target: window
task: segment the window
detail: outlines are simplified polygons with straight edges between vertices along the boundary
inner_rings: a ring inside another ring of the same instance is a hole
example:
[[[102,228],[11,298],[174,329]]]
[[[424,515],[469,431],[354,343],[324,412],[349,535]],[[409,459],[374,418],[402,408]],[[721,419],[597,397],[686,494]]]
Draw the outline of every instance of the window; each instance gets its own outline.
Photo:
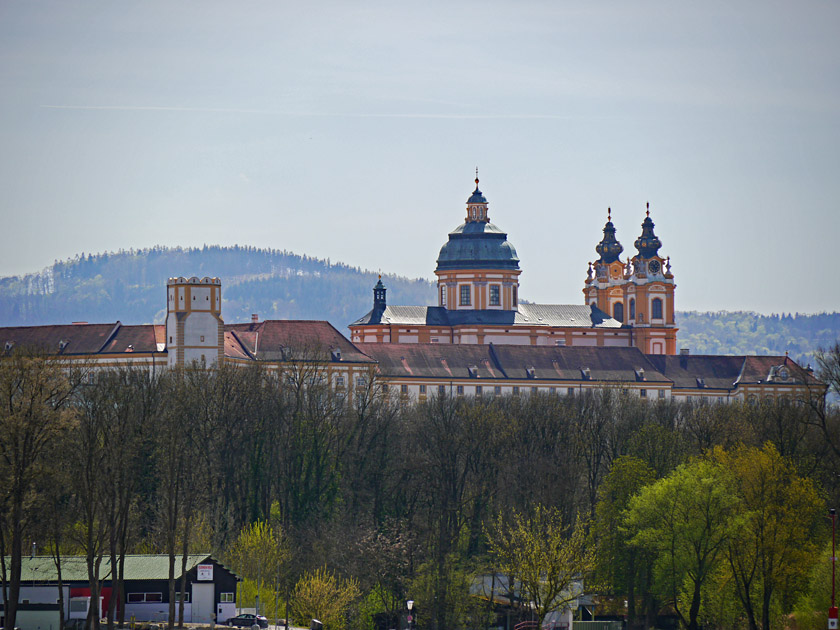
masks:
[[[234,598],[234,593],[230,592],[226,592],[224,593],[220,593],[220,602],[225,603],[231,603],[235,601]]]
[[[389,385],[387,384],[383,384],[382,386],[382,390],[385,394],[386,393],[389,391]]]
[[[514,396],[518,396],[520,392],[519,391],[520,388],[518,386],[514,386],[512,389],[512,393]]]
[[[365,381],[364,377],[359,376],[357,377],[356,378],[356,387],[361,388],[365,387]]]
[[[512,299],[513,305],[515,308],[518,304],[517,297],[517,287],[515,286],[513,287],[512,288]]]
[[[87,612],[88,607],[87,604],[87,600],[71,599],[70,604],[70,612],[72,613]],[[128,593],[128,602],[131,603],[134,601],[142,602],[142,593],[137,594],[133,593]],[[140,600],[132,600],[132,596],[133,597],[138,595],[140,596]]]
[[[559,339],[555,339],[555,345],[559,347],[564,347],[566,346],[566,342],[565,338],[561,338]]]
[[[471,289],[469,285],[460,285],[460,300],[459,304],[462,306],[469,306],[471,303]]]
[[[162,593],[144,593],[127,593],[127,599],[128,603],[162,602]],[[187,599],[184,601],[188,601],[189,594],[187,594]],[[176,597],[181,593],[176,593]]]
[[[179,592],[176,592],[175,597],[175,601],[180,603],[181,599],[181,595],[183,595]],[[184,597],[184,601],[187,603],[191,602],[190,601],[190,593],[186,593]]]
[[[446,386],[444,385],[439,385],[438,388],[438,393],[440,396],[444,396],[446,393]]]
[[[441,285],[440,290],[440,302],[441,306],[446,306],[446,287]]]
[[[613,315],[614,319],[620,322],[624,322],[624,308],[623,304],[619,302],[614,304],[613,309]]]
[[[490,285],[489,290],[489,304],[492,306],[500,306],[500,285]]]
[[[494,395],[496,396],[500,396],[502,392],[501,387],[502,386],[495,386],[494,389]]]
[[[567,395],[569,396],[573,396],[575,391],[574,388],[575,387],[571,387],[567,388]]]
[[[635,310],[635,299],[631,298],[629,302],[629,317],[630,321],[636,320],[635,319],[636,315]]]
[[[203,343],[205,341],[205,337],[206,336],[202,335],[200,337],[200,342]]]
[[[660,389],[659,391],[658,389],[658,396],[660,399],[664,399],[665,397],[665,390]]]
[[[463,396],[464,394],[464,386],[462,385],[458,385],[456,388],[456,392],[458,396]]]
[[[425,395],[427,392],[427,386],[425,385],[420,385],[419,388],[419,392],[421,395]]]
[[[532,387],[531,390],[532,394],[537,394],[538,392],[538,388],[536,387]]]
[[[406,384],[402,384],[400,387],[401,395],[407,395],[408,393],[408,387]]]
[[[661,298],[654,298],[652,302],[651,318],[656,319],[661,319],[663,316],[662,308],[663,306]]]
[[[475,394],[477,397],[482,395],[483,393],[483,386],[478,385],[478,386],[475,387]]]
[[[345,377],[342,375],[338,375],[337,374],[335,384],[336,382],[336,387],[344,387],[345,385]]]
[[[645,389],[640,389],[639,392],[640,397],[642,398],[646,398],[647,396],[647,390]]]

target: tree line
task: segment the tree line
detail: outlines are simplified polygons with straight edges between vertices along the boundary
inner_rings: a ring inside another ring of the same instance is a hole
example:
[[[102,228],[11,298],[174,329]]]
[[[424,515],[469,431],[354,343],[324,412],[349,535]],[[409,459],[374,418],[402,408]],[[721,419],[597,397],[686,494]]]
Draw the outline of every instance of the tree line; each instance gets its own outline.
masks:
[[[104,559],[114,568],[114,594],[105,619],[109,630],[124,623],[118,604],[126,553],[161,553],[169,555],[169,628],[181,625],[183,606],[176,598],[187,553],[211,552],[243,577],[239,601],[304,624],[316,616],[329,628],[393,626],[409,598],[415,601],[419,629],[489,628],[497,610],[475,591],[483,576],[506,576],[514,619],[544,613],[569,600],[573,582],[583,579],[587,593],[597,593],[600,613],[626,617],[633,627],[650,627],[658,614],[676,614],[686,628],[774,628],[794,612],[800,628],[816,627],[827,604],[827,506],[840,500],[840,414],[820,399],[721,405],[642,400],[616,388],[572,396],[434,397],[422,403],[406,400],[371,374],[353,393],[334,390],[322,377],[320,366],[303,355],[277,370],[266,366],[150,371],[115,369],[93,372],[18,351],[0,362],[0,546],[6,628],[14,628],[23,554],[32,540],[60,566],[61,555],[85,556],[92,596],[96,602]],[[820,356],[820,372],[835,391],[840,391],[840,345]],[[92,614],[89,627],[98,630],[100,620]]]

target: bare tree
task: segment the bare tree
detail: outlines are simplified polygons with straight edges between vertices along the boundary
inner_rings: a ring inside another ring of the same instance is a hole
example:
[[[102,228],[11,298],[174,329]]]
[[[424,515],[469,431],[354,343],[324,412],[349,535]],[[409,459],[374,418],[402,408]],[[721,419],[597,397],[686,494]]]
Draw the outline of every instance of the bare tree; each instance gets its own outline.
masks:
[[[43,459],[51,443],[75,418],[69,402],[78,381],[78,373],[66,363],[33,351],[22,349],[0,360],[0,436],[0,478],[5,479],[0,496],[0,559],[10,554],[8,572],[5,561],[1,562],[5,629],[10,630],[15,627],[20,589],[24,535],[31,517],[28,507],[34,487],[34,482],[44,463]]]

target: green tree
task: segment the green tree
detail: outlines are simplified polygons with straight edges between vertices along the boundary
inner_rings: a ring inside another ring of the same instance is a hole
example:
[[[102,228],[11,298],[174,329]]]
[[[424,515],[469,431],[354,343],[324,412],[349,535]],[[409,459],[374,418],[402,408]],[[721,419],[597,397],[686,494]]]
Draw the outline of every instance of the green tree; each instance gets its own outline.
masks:
[[[271,524],[266,521],[257,521],[249,526],[245,526],[227,554],[227,561],[234,570],[245,579],[254,583],[261,594],[263,585],[273,584],[278,591],[279,580],[286,570],[290,554],[285,534],[278,524]]]
[[[337,576],[324,567],[313,572],[304,574],[296,584],[293,595],[292,610],[295,619],[302,624],[308,624],[310,619],[317,619],[323,623],[325,630],[343,630],[347,623],[347,615],[350,605],[360,597],[358,582],[352,578],[344,579]]]
[[[631,500],[626,522],[634,545],[653,552],[655,556],[655,587],[664,600],[673,606],[683,625],[690,630],[697,630],[702,598],[702,589],[714,574],[725,553],[733,523],[739,508],[739,502],[730,482],[730,478],[718,463],[707,460],[697,460],[680,466],[667,477],[647,486]]]
[[[624,456],[615,460],[599,489],[593,533],[597,542],[596,580],[612,593],[623,593],[628,603],[627,614],[632,624],[637,617],[636,598],[636,589],[639,585],[647,599],[650,595],[649,584],[641,583],[642,578],[649,577],[650,553],[641,552],[629,544],[623,524],[630,501],[642,488],[655,480],[654,472],[643,460],[630,456]],[[643,610],[647,610],[649,606],[643,606]]]
[[[733,529],[726,549],[737,596],[742,603],[751,630],[769,630],[771,625],[771,604],[782,596],[788,600],[780,603],[785,610],[792,605],[792,596],[807,576],[815,549],[815,537],[824,506],[811,480],[800,477],[789,460],[781,456],[773,444],[768,443],[761,449],[742,446],[730,452],[716,450],[715,459],[731,473],[740,501],[739,527]]]
[[[573,529],[565,525],[560,512],[557,508],[538,505],[527,515],[514,510],[507,520],[501,513],[492,527],[486,532],[490,549],[501,572],[520,581],[523,595],[530,603],[539,621],[550,611],[561,610],[579,595],[574,585],[594,568],[594,552],[587,544],[584,522],[578,520]]]

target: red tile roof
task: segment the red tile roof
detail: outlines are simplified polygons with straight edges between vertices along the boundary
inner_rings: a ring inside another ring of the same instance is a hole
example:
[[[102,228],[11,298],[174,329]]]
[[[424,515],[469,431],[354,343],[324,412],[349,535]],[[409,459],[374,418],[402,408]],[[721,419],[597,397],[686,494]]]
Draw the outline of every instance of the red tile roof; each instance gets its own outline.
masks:
[[[257,360],[278,361],[296,358],[322,361],[339,360],[346,362],[372,362],[369,356],[363,353],[328,322],[309,320],[269,320],[261,322],[225,325],[225,331],[231,335],[231,351],[236,356],[240,351]],[[228,349],[228,344],[226,339],[226,354]]]
[[[4,350],[8,344],[12,344],[12,348],[30,348],[50,354],[73,355],[94,354],[100,352],[103,347],[114,335],[121,324],[117,322],[109,324],[76,324],[21,327],[10,327],[0,328],[0,345]]]

